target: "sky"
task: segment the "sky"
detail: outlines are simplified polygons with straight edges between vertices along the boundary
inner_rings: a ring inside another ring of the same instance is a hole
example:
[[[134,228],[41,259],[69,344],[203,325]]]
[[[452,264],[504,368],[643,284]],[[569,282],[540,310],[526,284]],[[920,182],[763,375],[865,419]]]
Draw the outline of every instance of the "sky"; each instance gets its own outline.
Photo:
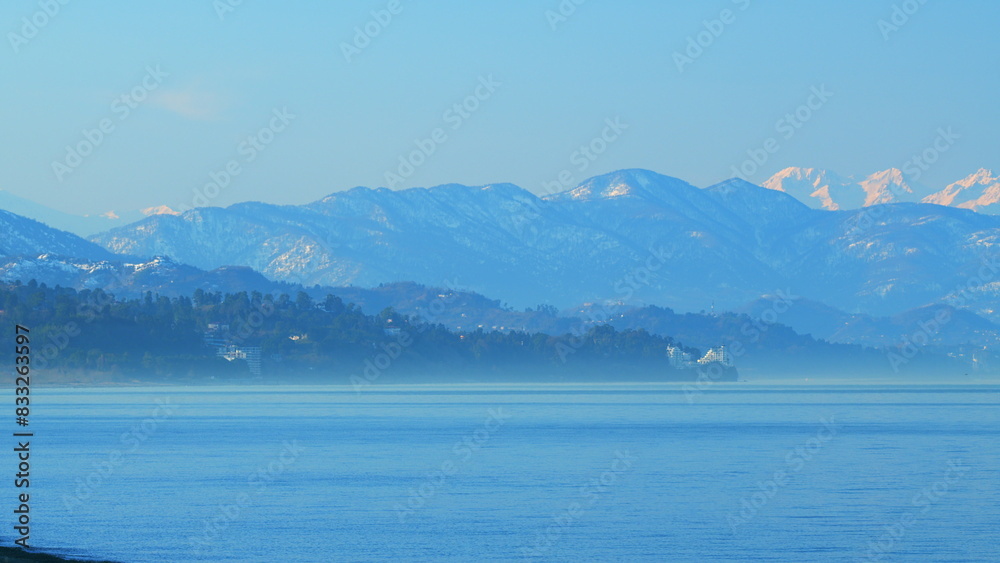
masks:
[[[866,0],[800,2],[745,0],[682,2],[575,0],[530,2],[388,1],[328,2],[324,1],[182,0],[161,3],[57,0],[6,0],[0,8],[0,73],[0,189],[64,212],[88,215],[166,205],[174,209],[252,200],[300,205],[355,186],[403,188],[454,183],[477,185],[509,181],[541,195],[573,186],[589,177],[624,168],[646,168],[704,187],[736,175],[758,184],[786,166],[821,167],[848,177],[905,165],[921,155],[934,158],[920,167],[920,182],[937,189],[983,168],[999,168],[996,133],[1000,127],[995,95],[1000,89],[1000,3]]]

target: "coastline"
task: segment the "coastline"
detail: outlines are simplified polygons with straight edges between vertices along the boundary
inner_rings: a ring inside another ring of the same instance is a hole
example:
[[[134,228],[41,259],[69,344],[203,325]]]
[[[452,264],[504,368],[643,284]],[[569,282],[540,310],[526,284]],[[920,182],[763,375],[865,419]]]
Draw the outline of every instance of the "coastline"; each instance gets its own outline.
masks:
[[[26,551],[21,548],[17,547],[0,546],[0,562],[5,563],[46,563],[69,562],[106,563],[119,563],[106,560],[94,560],[72,559],[63,558],[58,556],[44,553]]]

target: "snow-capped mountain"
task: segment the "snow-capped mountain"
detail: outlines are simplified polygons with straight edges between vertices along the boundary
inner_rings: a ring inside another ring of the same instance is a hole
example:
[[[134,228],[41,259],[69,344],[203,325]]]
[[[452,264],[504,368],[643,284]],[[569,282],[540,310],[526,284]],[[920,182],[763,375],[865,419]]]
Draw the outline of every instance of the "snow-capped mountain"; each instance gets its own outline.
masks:
[[[896,168],[874,173],[857,183],[865,194],[864,207],[880,204],[907,202],[917,202],[928,191],[926,187],[906,177],[902,171]]]
[[[874,173],[861,179],[853,177],[842,177],[830,171],[811,168],[792,168],[784,169],[762,183],[764,187],[789,194],[814,209],[847,210],[888,203],[920,202],[967,209],[988,214],[1000,214],[1000,179],[989,170],[983,168],[967,177],[936,191],[917,182],[898,169],[894,168]]]
[[[306,284],[374,286],[384,282],[407,281],[474,290],[521,307],[548,302],[564,307],[586,301],[660,304],[686,310],[734,307],[781,289],[842,309],[889,315],[939,301],[957,292],[972,311],[990,316],[1000,293],[1000,273],[969,290],[966,283],[1000,254],[1000,219],[959,209],[909,203],[835,212],[807,207],[788,194],[733,179],[702,190],[683,181],[644,170],[624,170],[590,179],[572,190],[542,198],[508,183],[476,187],[453,185],[397,191],[356,187],[298,207],[246,202],[226,208],[197,208],[178,215],[158,215],[90,238],[113,252],[150,257],[161,254],[208,271],[228,264],[251,267],[270,278]],[[868,191],[857,189],[866,198],[901,178],[886,173]],[[834,196],[833,174],[802,173],[802,182],[824,177]]]
[[[864,194],[859,191],[856,183],[829,171],[812,168],[786,168],[762,183],[763,187],[788,194],[814,209],[840,210],[861,207],[864,202]]]
[[[981,169],[975,173],[946,187],[941,191],[924,198],[923,202],[962,208],[995,215],[1000,213],[1000,178],[987,169]]]
[[[70,233],[51,228],[34,220],[0,209],[0,258],[26,255],[55,254],[97,260],[112,258],[114,254],[95,244]]]
[[[118,213],[110,211],[97,215],[76,215],[59,211],[15,195],[8,191],[0,189],[0,209],[25,217],[32,219],[51,227],[85,237],[116,227],[126,225],[151,215],[163,213],[177,213],[166,206],[156,206],[140,210]]]
[[[82,287],[103,283],[102,272],[112,266],[136,280],[123,285],[159,288],[226,267],[250,267],[222,272],[262,273],[267,279],[311,286],[375,286],[384,282],[405,281],[474,291],[522,307],[548,302],[564,308],[583,302],[662,305],[688,310],[735,307],[780,289],[839,309],[886,316],[934,303],[951,303],[997,321],[1000,286],[1000,217],[936,205],[906,203],[837,211],[810,209],[789,194],[733,179],[702,190],[684,181],[643,170],[624,170],[589,179],[572,190],[542,198],[509,183],[475,187],[455,185],[397,191],[356,187],[299,207],[246,202],[226,208],[197,208],[178,215],[162,213],[92,237],[92,242],[9,213],[0,213],[0,254],[4,279],[29,279],[35,273],[49,282]],[[988,173],[964,187],[985,186],[993,176]],[[262,285],[241,275],[224,283]],[[882,186],[899,180],[887,173]],[[607,305],[607,314],[614,314],[621,305]],[[987,185],[978,198],[992,193]],[[162,282],[149,276],[161,271]]]
[[[209,272],[176,262],[166,257],[157,257],[147,260],[91,260],[46,254],[41,255],[0,258],[0,281],[9,282],[34,280],[48,284],[79,289],[102,289],[121,297],[136,297],[148,291],[171,297],[183,295],[189,296],[197,289],[222,292],[259,291],[263,293],[292,292],[301,288],[271,281],[249,268],[243,267],[224,267]]]
[[[917,202],[930,193],[929,189],[907,177],[901,170],[894,168],[874,173],[864,178],[842,177],[833,172],[819,169],[790,167],[779,172],[761,184],[766,188],[787,193],[813,208],[833,210],[848,210],[880,204],[907,202]]]

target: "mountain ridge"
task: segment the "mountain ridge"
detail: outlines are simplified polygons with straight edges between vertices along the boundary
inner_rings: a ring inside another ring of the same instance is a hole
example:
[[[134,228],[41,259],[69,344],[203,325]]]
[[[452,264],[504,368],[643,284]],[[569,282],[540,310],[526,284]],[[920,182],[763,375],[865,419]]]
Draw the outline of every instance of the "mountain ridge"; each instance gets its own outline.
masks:
[[[297,207],[248,202],[224,208],[197,208],[178,215],[160,215],[90,237],[109,251],[145,257],[163,255],[208,271],[226,265],[245,265],[275,280],[297,279],[305,284],[374,286],[385,282],[412,281],[438,287],[453,278],[465,278],[477,291],[524,306],[547,302],[564,307],[580,302],[627,297],[694,311],[715,300],[722,306],[737,306],[781,287],[792,286],[816,300],[848,309],[861,308],[883,316],[942,300],[946,291],[973,275],[984,256],[996,254],[999,218],[962,209],[907,202],[836,211],[811,208],[789,194],[733,179],[702,189],[676,178],[633,168],[590,178],[573,189],[541,198],[512,184],[465,186],[455,184],[403,190],[352,188]],[[968,301],[982,313],[994,291],[991,285]],[[628,281],[639,271],[642,284]]]
[[[873,173],[861,178],[853,176],[844,177],[825,169],[789,167],[775,173],[760,185],[776,191],[787,193],[811,207],[832,210],[848,210],[888,203],[927,203],[969,209],[985,214],[1000,215],[1000,179],[988,169],[983,168],[938,190],[925,186],[898,168],[891,168]]]
[[[852,210],[827,210],[804,204],[790,194],[733,179],[705,188],[647,170],[627,169],[589,178],[573,189],[541,198],[511,183],[470,186],[455,184],[395,191],[357,187],[301,205],[276,205],[258,202],[192,209],[180,214],[160,214],[83,239],[6,213],[6,237],[0,240],[0,253],[8,276],[45,268],[60,279],[80,279],[77,270],[91,267],[39,256],[63,256],[88,261],[148,262],[159,256],[209,273],[233,265],[249,268],[272,281],[335,287],[354,286],[369,287],[401,280],[442,287],[459,278],[472,290],[524,307],[545,304],[567,307],[586,302],[622,302],[630,305],[657,304],[689,311],[703,309],[711,302],[730,309],[782,288],[827,305],[882,317],[948,300],[994,321],[1000,316],[995,306],[1000,290],[993,263],[1000,251],[1000,218],[967,209],[912,202],[879,204]],[[971,187],[989,183],[993,175],[984,170],[966,184]],[[889,173],[882,180],[899,181],[899,174]],[[837,177],[813,171],[809,174],[828,179]]]

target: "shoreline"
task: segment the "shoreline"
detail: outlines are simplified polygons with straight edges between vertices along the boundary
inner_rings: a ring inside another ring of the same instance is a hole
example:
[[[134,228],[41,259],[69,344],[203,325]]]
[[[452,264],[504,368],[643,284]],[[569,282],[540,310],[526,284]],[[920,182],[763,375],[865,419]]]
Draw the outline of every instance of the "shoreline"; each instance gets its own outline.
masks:
[[[26,551],[19,547],[0,546],[0,558],[2,558],[2,563],[56,563],[60,562],[93,563],[119,563],[108,560],[70,559],[46,553],[31,551]]]

